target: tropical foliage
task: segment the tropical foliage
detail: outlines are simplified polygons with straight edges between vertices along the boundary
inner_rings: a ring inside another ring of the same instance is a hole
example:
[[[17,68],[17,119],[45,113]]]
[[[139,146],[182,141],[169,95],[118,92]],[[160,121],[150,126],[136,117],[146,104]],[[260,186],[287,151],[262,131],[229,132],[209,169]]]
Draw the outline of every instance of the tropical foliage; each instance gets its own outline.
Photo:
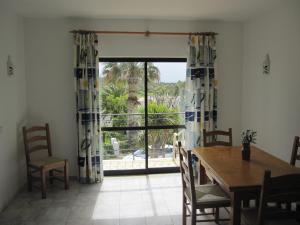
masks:
[[[116,127],[123,126],[143,126],[145,122],[144,117],[144,63],[135,62],[119,63],[106,63],[102,72],[103,77],[102,82],[101,96],[102,102],[102,114],[106,114],[106,119],[111,122],[110,126]],[[179,124],[178,106],[180,101],[180,92],[184,89],[185,82],[171,83],[160,83],[160,71],[154,64],[148,63],[147,71],[148,83],[148,125],[175,125]],[[111,137],[117,138],[123,154],[127,154],[140,146],[144,146],[144,131],[132,131],[106,132],[103,138],[106,155],[113,155],[111,144]],[[167,144],[172,143],[172,136],[174,130],[169,129],[167,130],[149,130],[148,135],[148,141],[151,146],[149,153],[150,156],[156,157],[158,153],[155,149],[162,149]]]
[[[138,94],[140,85],[142,87],[144,86],[139,84],[143,83],[144,69],[144,63],[138,62],[124,62],[122,63],[109,63],[105,65],[103,73],[104,77],[104,82],[109,85],[114,84],[122,85],[128,90],[127,99],[127,113],[130,115],[127,120],[127,125],[130,127],[138,126],[138,118],[132,114],[136,113],[138,105],[140,104]],[[158,68],[149,63],[148,66],[148,82],[153,83],[158,82],[160,76]],[[137,131],[133,130],[127,132],[128,136],[128,145],[133,146],[137,141]],[[105,107],[104,105],[101,106]]]
[[[178,125],[179,123],[179,115],[177,114],[177,110],[174,108],[169,108],[167,105],[163,104],[158,104],[152,101],[148,103],[148,125],[161,125],[159,126],[168,125]],[[172,143],[172,141],[174,130],[172,129],[151,129],[148,133],[148,143],[151,143],[151,147],[149,150],[149,155],[152,157],[157,157],[166,144]],[[139,108],[139,113],[144,113],[144,106],[143,106]],[[145,138],[141,137],[139,139],[143,144],[144,139]]]
[[[127,113],[128,106],[127,104],[128,94],[125,88],[122,84],[119,83],[115,85],[107,85],[107,86],[103,88],[103,90],[101,94],[102,104],[102,112],[103,114],[107,114],[108,120],[112,120],[112,125],[113,127],[120,126],[126,126],[126,116],[124,115],[119,115],[115,116],[114,114],[123,114]]]
[[[176,108],[178,108],[178,105],[180,100],[180,96],[182,96],[182,95],[181,91],[183,91],[185,86],[185,82],[179,81],[176,83],[161,83],[158,85],[150,85],[149,92],[150,99],[154,102],[158,104],[164,104],[169,107]]]

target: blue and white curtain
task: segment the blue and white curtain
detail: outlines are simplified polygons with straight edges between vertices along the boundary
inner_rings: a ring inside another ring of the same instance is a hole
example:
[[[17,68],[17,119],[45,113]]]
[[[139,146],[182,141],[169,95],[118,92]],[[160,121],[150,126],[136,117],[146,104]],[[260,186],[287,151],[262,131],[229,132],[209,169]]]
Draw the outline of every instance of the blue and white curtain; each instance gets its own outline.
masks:
[[[191,149],[196,146],[203,146],[203,129],[210,130],[214,130],[217,126],[217,83],[215,71],[216,48],[215,47],[215,36],[209,35],[193,35],[189,37],[189,54],[187,63],[185,103],[186,112],[185,113],[186,126],[185,139],[185,144],[187,149]]]
[[[78,130],[78,155],[79,179],[81,183],[92,183],[99,182],[103,179],[102,158],[100,152],[100,116],[99,82],[98,59],[98,36],[94,33],[87,32],[85,33],[74,33],[74,48],[75,52],[74,63],[75,88],[76,94],[77,120]]]

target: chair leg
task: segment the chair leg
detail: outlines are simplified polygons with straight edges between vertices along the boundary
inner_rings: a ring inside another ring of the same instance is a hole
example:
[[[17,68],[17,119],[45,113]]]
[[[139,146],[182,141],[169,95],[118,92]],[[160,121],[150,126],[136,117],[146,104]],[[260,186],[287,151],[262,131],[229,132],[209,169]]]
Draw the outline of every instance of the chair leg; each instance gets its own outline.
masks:
[[[186,198],[183,194],[182,209],[182,225],[186,225],[186,221],[187,217],[186,212],[187,212],[186,205]]]
[[[300,204],[298,201],[296,204],[296,209],[295,209],[297,213],[300,213]],[[300,223],[300,219],[299,218],[295,220],[298,221],[296,222]]]
[[[191,212],[191,225],[196,225],[196,216],[197,218],[196,211],[196,207],[192,205]]]
[[[278,209],[282,209],[281,202],[276,202],[276,206]]]
[[[219,208],[217,208],[219,207],[215,208],[215,223],[218,224],[219,224]]]
[[[299,212],[300,212],[300,203],[297,202],[296,205],[296,211]]]
[[[28,191],[31,192],[32,190],[32,183],[31,170],[28,166],[27,168],[27,179]]]
[[[68,160],[65,160],[64,173],[65,190],[68,190],[69,188],[69,165]]]
[[[41,186],[42,198],[45,199],[46,197],[46,171],[43,169],[41,169]]]
[[[291,203],[286,203],[286,210],[291,211],[292,210]]]
[[[53,184],[53,170],[50,170],[49,172],[50,184]]]
[[[248,208],[250,205],[250,199],[246,199],[244,200],[243,201],[243,206],[244,208]]]
[[[258,209],[260,201],[259,198],[256,198],[255,201],[255,207],[257,207]]]

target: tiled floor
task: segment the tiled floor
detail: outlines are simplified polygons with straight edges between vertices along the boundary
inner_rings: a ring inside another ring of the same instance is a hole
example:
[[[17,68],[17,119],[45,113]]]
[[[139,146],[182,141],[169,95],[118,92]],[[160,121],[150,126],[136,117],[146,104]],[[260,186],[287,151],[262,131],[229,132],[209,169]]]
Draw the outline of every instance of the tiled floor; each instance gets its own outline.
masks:
[[[67,191],[63,190],[61,184],[53,185],[48,191],[47,199],[42,200],[38,191],[29,193],[25,190],[16,196],[9,206],[0,214],[0,224],[3,225],[181,225],[181,179],[179,174],[162,174],[158,175],[126,176],[116,177],[105,177],[103,184],[86,185],[78,184],[75,180],[71,184],[71,188]],[[213,224],[215,223],[203,223],[203,225]]]

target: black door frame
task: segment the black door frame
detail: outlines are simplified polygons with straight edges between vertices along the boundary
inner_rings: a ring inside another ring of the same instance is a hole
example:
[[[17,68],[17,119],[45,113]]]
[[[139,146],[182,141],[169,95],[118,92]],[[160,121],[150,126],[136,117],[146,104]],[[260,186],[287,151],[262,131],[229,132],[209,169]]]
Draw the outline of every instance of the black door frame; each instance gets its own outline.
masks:
[[[187,58],[145,58],[129,57],[131,58],[125,57],[106,57],[102,58],[99,58],[99,62],[144,62],[144,96],[145,102],[144,100],[145,116],[145,126],[133,127],[101,127],[101,131],[105,131],[140,130],[145,130],[145,169],[117,170],[108,170],[104,171],[104,176],[125,175],[150,174],[159,173],[167,173],[178,172],[180,171],[179,167],[171,167],[149,168],[148,165],[148,130],[153,129],[186,129],[185,125],[178,125],[156,126],[149,126],[148,123],[148,84],[147,80],[148,72],[147,70],[148,66],[148,62],[187,62]]]

